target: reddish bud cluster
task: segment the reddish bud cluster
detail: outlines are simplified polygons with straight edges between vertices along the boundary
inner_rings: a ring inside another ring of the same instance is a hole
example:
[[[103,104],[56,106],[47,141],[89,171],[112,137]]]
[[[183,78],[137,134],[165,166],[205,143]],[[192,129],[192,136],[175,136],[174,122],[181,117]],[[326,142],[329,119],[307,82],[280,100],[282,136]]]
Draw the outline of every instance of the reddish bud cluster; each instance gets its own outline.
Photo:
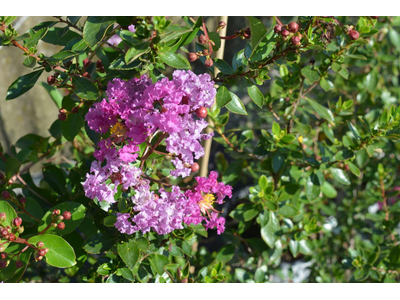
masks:
[[[72,216],[72,215],[69,211],[65,211],[63,214],[64,219],[66,220],[70,220]]]
[[[359,33],[358,31],[354,30],[350,30],[348,34],[351,40],[356,40],[358,39],[360,34]]]
[[[6,190],[4,191],[3,191],[1,195],[3,199],[7,199],[6,200],[10,198],[11,197],[10,193]]]
[[[289,31],[293,33],[297,32],[299,28],[299,24],[295,22],[290,22],[292,23],[289,23],[288,27]]]
[[[13,226],[17,227],[21,227],[20,226],[22,223],[22,219],[19,217],[15,218],[14,218],[12,223],[13,225]]]
[[[47,82],[49,85],[53,85],[56,81],[56,78],[52,75],[50,75],[49,77],[48,75]]]

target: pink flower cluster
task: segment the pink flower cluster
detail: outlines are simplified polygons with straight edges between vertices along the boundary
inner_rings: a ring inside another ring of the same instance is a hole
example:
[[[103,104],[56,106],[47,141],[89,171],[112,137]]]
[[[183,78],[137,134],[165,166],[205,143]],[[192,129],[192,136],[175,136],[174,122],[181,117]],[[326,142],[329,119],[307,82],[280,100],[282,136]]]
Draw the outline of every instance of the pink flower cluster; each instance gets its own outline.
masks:
[[[209,124],[204,120],[199,118],[198,109],[204,110],[213,104],[216,91],[208,74],[197,75],[190,71],[175,71],[171,80],[164,78],[154,84],[145,76],[127,81],[115,79],[108,84],[106,99],[94,104],[86,116],[89,128],[102,134],[103,138],[99,143],[94,155],[97,160],[93,162],[83,186],[87,197],[110,203],[116,202],[115,195],[118,191],[131,192],[131,199],[134,206],[131,213],[118,213],[115,226],[121,233],[132,234],[138,231],[147,232],[152,229],[159,234],[166,234],[176,229],[182,229],[184,224],[198,224],[204,221],[206,228],[217,228],[218,235],[224,231],[224,218],[218,217],[218,212],[213,207],[214,201],[221,205],[225,196],[231,197],[233,188],[217,181],[217,172],[211,172],[209,178],[195,177],[199,185],[183,193],[178,186],[172,186],[171,191],[159,189],[157,194],[151,190],[151,182],[143,173],[142,168],[138,168],[139,144],[147,143],[159,132],[165,138],[166,150],[174,157],[173,162],[175,168],[170,175],[186,177],[192,172],[190,166],[198,159],[204,155],[204,150],[200,143],[201,139],[209,139],[212,135],[202,134],[203,129]]]

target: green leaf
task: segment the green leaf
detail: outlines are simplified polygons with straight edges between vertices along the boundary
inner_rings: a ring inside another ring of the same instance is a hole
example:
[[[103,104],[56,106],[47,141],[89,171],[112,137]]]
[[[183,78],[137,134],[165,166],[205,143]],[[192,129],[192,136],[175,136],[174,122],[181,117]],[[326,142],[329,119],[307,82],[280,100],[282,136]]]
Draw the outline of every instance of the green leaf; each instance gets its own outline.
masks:
[[[320,85],[326,92],[334,88],[334,84],[330,81],[326,79],[323,76],[320,81]]]
[[[346,185],[350,185],[351,183],[348,177],[344,172],[342,169],[336,168],[330,168],[331,174],[332,174],[334,179],[339,183]]]
[[[396,47],[397,51],[400,51],[400,34],[393,28],[389,30],[389,38],[392,44]]]
[[[73,113],[75,114],[69,114],[67,120],[61,122],[61,128],[63,136],[69,141],[73,141],[75,137],[80,131],[84,124],[85,123],[83,119],[78,113]]]
[[[96,100],[98,96],[99,92],[99,91],[96,85],[87,78],[81,77],[76,77],[76,76],[72,78],[72,82],[76,89],[74,90],[77,96],[85,100]]]
[[[157,274],[161,276],[164,272],[164,266],[168,264],[169,264],[169,259],[165,256],[157,254],[154,254],[149,257],[150,264],[156,272]]]
[[[246,222],[251,220],[256,217],[259,213],[259,205],[257,205],[253,203],[243,203],[245,204],[240,204],[228,215],[231,217],[237,220]]]
[[[49,43],[54,45],[65,46],[72,40],[75,39],[79,40],[82,38],[81,35],[75,32],[70,30],[64,35],[60,38],[58,32],[62,31],[64,29],[57,27],[52,27],[48,29],[47,33],[42,39],[43,42]],[[50,22],[49,25],[51,25]]]
[[[356,176],[359,177],[361,173],[361,172],[357,166],[350,162],[346,162],[346,163],[349,167],[350,171]]]
[[[214,58],[214,64],[222,73],[230,75],[235,73],[235,72],[231,66],[225,61],[221,59],[216,58],[215,60]]]
[[[27,48],[29,48],[33,46],[37,46],[38,42],[43,38],[44,38],[48,31],[48,28],[44,28],[37,31],[30,36],[30,38],[24,40],[24,46]],[[28,31],[29,32],[32,30]]]
[[[279,219],[276,216],[274,212],[270,211],[266,211],[263,213],[268,213],[269,215],[269,219],[267,224],[261,228],[261,236],[262,238],[270,248],[274,248],[275,243],[278,239],[278,231],[280,231]]]
[[[299,248],[299,243],[298,241],[294,239],[290,239],[289,243],[289,247],[290,251],[295,258],[298,254],[299,250],[300,246]]]
[[[305,98],[307,101],[312,107],[320,117],[334,124],[334,117],[331,111],[327,108],[323,106],[315,101],[308,98]]]
[[[299,249],[300,253],[304,254],[305,255],[312,255],[313,253],[312,246],[310,242],[311,241],[305,240],[301,240],[299,243]]]
[[[248,17],[247,17],[250,23],[251,35],[251,44],[253,49],[254,49],[264,36],[267,32],[266,28],[260,20],[254,17],[250,16]]]
[[[117,239],[117,238],[110,236],[107,235],[103,233],[97,233],[88,238],[85,242],[85,243],[83,247],[85,251],[91,254],[96,254],[107,251],[114,245]]]
[[[230,93],[231,97],[231,101],[226,105],[226,108],[230,111],[234,113],[243,115],[247,115],[247,112],[242,102],[237,95],[231,92]]]
[[[54,102],[56,105],[58,109],[62,108],[62,101],[63,97],[61,93],[60,93],[58,89],[44,82],[41,82],[40,85],[42,85],[46,90],[49,94],[51,98]]]
[[[312,66],[309,65],[301,69],[301,74],[311,83],[313,83],[319,79],[319,75],[318,71],[314,70],[312,70]]]
[[[149,48],[149,42],[145,42],[145,43],[140,44],[130,48],[128,50],[126,53],[125,57],[125,61],[128,65],[129,64],[147,52],[148,52],[152,49]]]
[[[324,181],[321,188],[322,191],[325,196],[332,199],[337,197],[337,192],[335,188],[327,181]]]
[[[267,190],[268,184],[268,180],[266,176],[264,175],[263,175],[259,178],[258,182],[260,189],[265,192]]]
[[[50,265],[60,268],[65,268],[73,266],[76,264],[75,258],[75,253],[72,247],[62,238],[56,235],[46,234],[38,235],[30,238],[29,241],[30,243],[35,244],[40,241],[44,242],[44,247],[49,249],[49,250],[45,257],[46,262]]]
[[[128,268],[132,270],[135,266],[139,259],[139,257],[140,253],[139,248],[135,241],[132,239],[127,242],[121,243],[120,242],[117,246],[118,253],[121,258],[127,266]]]
[[[236,248],[234,245],[230,244],[229,244],[220,249],[216,257],[216,259],[217,261],[226,262],[230,261],[234,256]]]
[[[250,97],[253,101],[258,107],[262,108],[264,103],[264,96],[256,85],[253,85],[249,87],[248,86],[247,90]]]
[[[52,62],[57,62],[66,60],[70,58],[72,58],[78,55],[78,53],[71,51],[62,51],[55,54],[48,58],[49,61]]]
[[[36,58],[29,56],[28,57],[27,56],[23,62],[23,64],[25,67],[32,68],[35,66],[37,61]]]
[[[234,162],[230,164],[222,177],[222,181],[226,184],[232,185],[233,186],[239,179],[241,175],[242,171],[242,165],[243,161],[241,160],[235,160]]]
[[[316,199],[319,195],[321,191],[321,185],[319,180],[316,174],[314,173],[312,173],[310,177],[309,175],[306,180],[306,187],[305,185],[306,195],[307,199],[311,201]]]
[[[339,74],[344,78],[347,79],[349,78],[349,73],[347,69],[343,67],[342,68],[338,73]]]
[[[162,53],[164,54],[159,54],[160,59],[167,65],[177,69],[191,69],[190,64],[188,60],[180,54],[170,53]]]
[[[216,103],[218,108],[221,108],[228,104],[232,99],[231,95],[227,88],[225,86],[221,86],[218,90],[216,96]]]
[[[74,231],[81,224],[85,217],[85,213],[86,209],[84,205],[74,202],[64,202],[53,207],[48,211],[46,213],[42,218],[39,224],[38,231],[39,232],[43,231],[47,226],[49,226],[52,221],[52,211],[58,208],[61,212],[61,215],[65,211],[69,211],[72,215],[70,220],[63,219],[63,221],[65,224],[65,229],[61,230],[57,228],[50,226],[46,233],[47,234],[65,235],[70,233]]]
[[[296,208],[290,205],[284,205],[278,209],[278,213],[286,217],[290,218],[295,216],[300,213],[299,212]]]
[[[12,221],[13,219],[18,217],[14,209],[8,202],[4,201],[0,201],[0,213],[6,213],[6,220],[1,223],[6,226],[11,226]]]
[[[136,68],[140,65],[140,61],[138,60],[131,61],[133,62],[129,64],[126,64],[124,55],[119,56],[119,57],[112,61],[109,67],[109,69],[114,70],[121,70],[123,71],[132,70]]]
[[[90,16],[86,21],[83,30],[83,37],[87,45],[92,49],[99,44],[100,40],[101,42],[105,36],[108,29],[111,28],[116,21],[116,17],[104,16]]]
[[[17,173],[19,169],[21,164],[17,158],[13,157],[9,157],[6,162],[5,165],[6,176],[5,180],[8,180]]]
[[[21,76],[13,82],[7,90],[6,101],[14,99],[20,96],[30,90],[35,84],[43,72],[44,69],[40,69],[42,70],[35,71],[31,73]]]

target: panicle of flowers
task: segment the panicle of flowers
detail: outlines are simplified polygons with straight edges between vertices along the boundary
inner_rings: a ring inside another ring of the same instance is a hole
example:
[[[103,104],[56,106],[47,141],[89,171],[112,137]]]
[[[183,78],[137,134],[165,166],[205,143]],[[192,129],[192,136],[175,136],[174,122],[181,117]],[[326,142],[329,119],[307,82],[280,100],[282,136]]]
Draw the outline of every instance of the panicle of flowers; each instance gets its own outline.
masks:
[[[116,78],[107,85],[107,97],[100,102],[94,104],[86,116],[89,128],[102,134],[103,138],[98,144],[94,154],[94,161],[83,185],[87,197],[110,203],[115,203],[115,195],[119,190],[131,192],[131,200],[134,205],[129,213],[118,213],[115,226],[121,233],[130,234],[139,231],[144,233],[153,230],[159,234],[166,234],[176,229],[182,229],[184,225],[198,224],[204,221],[207,229],[216,227],[219,235],[223,232],[225,221],[213,207],[214,201],[221,205],[225,196],[231,197],[231,187],[218,182],[216,172],[211,172],[209,178],[196,177],[198,185],[191,190],[184,192],[177,186],[172,186],[170,192],[160,188],[157,192],[151,191],[150,178],[145,176],[142,169],[143,163],[138,168],[139,144],[146,142],[150,146],[150,140],[161,131],[160,139],[165,138],[166,150],[175,158],[171,159],[176,169],[172,170],[170,175],[186,177],[191,173],[191,164],[205,154],[200,142],[213,136],[201,132],[209,125],[204,119],[207,108],[213,104],[216,91],[208,74],[197,75],[190,71],[175,71],[171,80],[164,78],[153,84],[148,77],[144,76],[126,81]],[[148,147],[141,159],[146,160]]]

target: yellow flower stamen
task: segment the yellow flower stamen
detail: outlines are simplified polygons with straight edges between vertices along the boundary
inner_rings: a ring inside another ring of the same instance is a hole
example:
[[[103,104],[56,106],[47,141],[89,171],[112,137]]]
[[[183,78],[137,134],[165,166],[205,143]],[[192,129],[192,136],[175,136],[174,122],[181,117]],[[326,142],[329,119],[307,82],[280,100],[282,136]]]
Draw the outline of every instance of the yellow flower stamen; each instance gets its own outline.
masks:
[[[198,204],[203,214],[204,214],[210,209],[214,210],[214,208],[212,206],[214,202],[215,198],[216,197],[212,194],[207,194],[203,196],[203,200],[201,200]]]
[[[127,129],[125,125],[121,123],[118,122],[112,127],[110,131],[112,135],[116,136],[117,137],[122,137],[126,135]]]

